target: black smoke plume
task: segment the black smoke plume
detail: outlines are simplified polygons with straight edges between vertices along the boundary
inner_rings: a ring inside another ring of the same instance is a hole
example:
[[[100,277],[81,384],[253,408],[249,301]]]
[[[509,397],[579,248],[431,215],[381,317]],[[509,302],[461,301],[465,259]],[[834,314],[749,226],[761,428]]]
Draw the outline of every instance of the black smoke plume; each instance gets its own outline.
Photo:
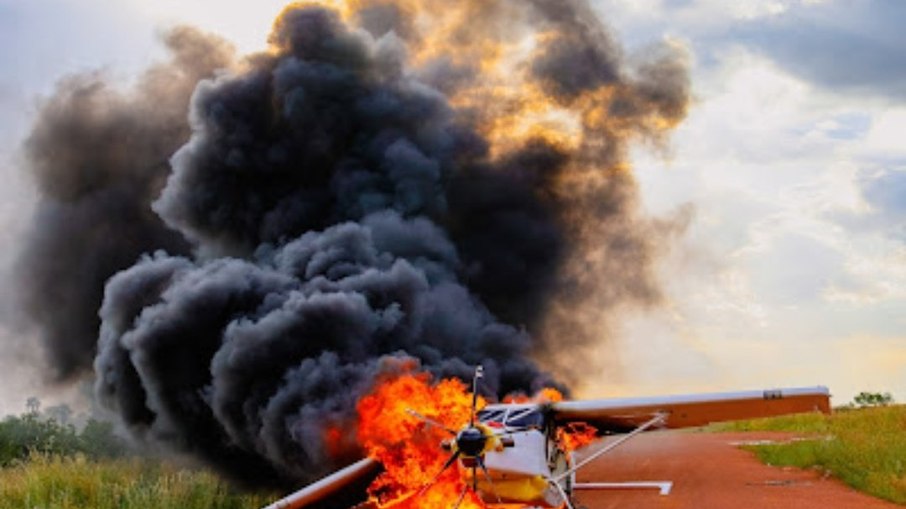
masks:
[[[359,453],[354,446],[338,452],[324,442],[327,425],[341,425],[352,437],[355,402],[379,374],[407,369],[413,363],[438,376],[468,377],[474,364],[483,364],[491,392],[531,391],[555,383],[532,358],[594,343],[580,308],[589,300],[603,317],[625,303],[646,304],[657,300],[657,287],[649,274],[657,229],[636,214],[634,181],[622,168],[627,140],[638,135],[654,138],[684,116],[688,84],[681,59],[668,52],[631,67],[587,5],[582,1],[463,2],[454,6],[424,2],[350,1],[347,24],[336,11],[309,5],[290,6],[276,22],[268,51],[234,62],[219,44],[193,33],[188,47],[176,43],[174,64],[150,72],[133,98],[117,96],[98,83],[68,82],[45,107],[28,147],[43,199],[22,264],[35,282],[25,301],[43,330],[47,350],[62,376],[80,372],[93,360],[97,396],[136,436],[190,452],[248,483],[303,482],[340,466]],[[491,126],[497,114],[518,104],[482,97],[491,81],[478,64],[477,47],[541,31],[547,33],[517,83],[577,118],[578,129],[571,143],[541,135],[500,139]],[[177,73],[171,90],[157,94],[160,74]],[[448,45],[446,54],[435,55],[439,41]]]
[[[23,150],[39,193],[32,225],[19,258],[17,289],[24,312],[37,325],[56,380],[70,379],[84,373],[95,357],[99,323],[98,312],[107,278],[133,264],[142,253],[162,248],[174,253],[188,253],[189,245],[178,233],[168,229],[150,208],[151,201],[158,195],[169,173],[168,157],[187,140],[190,132],[185,113],[195,84],[232,62],[232,49],[221,40],[189,28],[177,28],[166,34],[165,41],[173,56],[170,62],[150,68],[130,94],[111,89],[98,74],[74,76],[61,81],[56,94],[44,104]]]

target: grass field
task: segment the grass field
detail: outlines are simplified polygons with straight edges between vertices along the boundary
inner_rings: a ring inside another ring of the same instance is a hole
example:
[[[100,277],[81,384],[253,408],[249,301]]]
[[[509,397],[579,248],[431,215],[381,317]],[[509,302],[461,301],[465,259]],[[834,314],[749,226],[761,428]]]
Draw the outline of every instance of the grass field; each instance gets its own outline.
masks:
[[[153,460],[133,458],[129,459],[89,460],[83,456],[67,457],[40,455],[33,455],[28,459],[0,469],[0,509],[253,509],[263,507],[275,498],[271,495],[253,495],[237,493],[211,473],[180,468]]]
[[[805,468],[818,468],[830,473],[852,487],[878,497],[906,505],[906,405],[838,411],[830,416],[811,414],[745,421],[714,426],[710,429],[717,431],[783,431],[815,436],[815,440],[798,441],[785,444],[750,446],[746,448],[755,452],[760,459],[767,464]]]

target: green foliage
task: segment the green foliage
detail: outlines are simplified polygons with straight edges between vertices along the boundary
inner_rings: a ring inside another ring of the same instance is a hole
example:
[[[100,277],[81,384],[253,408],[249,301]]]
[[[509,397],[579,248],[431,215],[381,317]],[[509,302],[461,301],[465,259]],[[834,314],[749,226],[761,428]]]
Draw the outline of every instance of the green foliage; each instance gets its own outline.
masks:
[[[70,456],[81,454],[91,458],[113,457],[121,455],[125,449],[123,442],[116,437],[111,424],[91,419],[80,432],[70,424],[62,424],[54,419],[41,418],[37,412],[31,411],[19,417],[10,416],[0,422],[0,466],[7,466],[17,461],[25,460],[33,453],[49,455]]]
[[[109,422],[101,421],[93,419],[89,419],[79,435],[81,451],[89,457],[94,458],[113,458],[123,456],[126,452],[126,448],[124,443],[114,433],[113,425]]]
[[[79,431],[70,423],[72,412],[66,405],[50,407],[42,412],[38,398],[29,398],[27,412],[19,417],[11,416],[0,421],[0,509],[27,509],[38,508],[73,509],[237,509],[262,507],[277,497],[272,494],[238,494],[227,484],[210,472],[181,468],[163,462],[137,457],[126,458],[127,450],[124,443],[115,435],[112,423],[89,419]]]
[[[32,412],[21,417],[8,417],[0,423],[0,465],[7,465],[16,460],[25,459],[32,451],[50,454],[71,455],[79,452],[79,438],[73,426],[62,425],[53,420],[42,419]]]
[[[838,412],[830,416],[813,414],[747,421],[711,428],[722,431],[784,431],[815,435],[815,439],[779,444],[746,447],[754,451],[763,462],[773,465],[794,466],[802,468],[819,468],[829,472],[854,488],[897,503],[906,504],[906,406],[881,406]]]
[[[25,461],[0,470],[0,509],[38,508],[71,509],[239,509],[262,507],[277,497],[270,494],[245,494],[237,493],[211,473],[177,468],[171,465],[137,458],[93,461],[82,455],[67,458],[34,453]]]
[[[887,406],[894,402],[892,395],[888,392],[882,393],[872,393],[863,391],[854,397],[853,402],[855,406],[862,407]]]

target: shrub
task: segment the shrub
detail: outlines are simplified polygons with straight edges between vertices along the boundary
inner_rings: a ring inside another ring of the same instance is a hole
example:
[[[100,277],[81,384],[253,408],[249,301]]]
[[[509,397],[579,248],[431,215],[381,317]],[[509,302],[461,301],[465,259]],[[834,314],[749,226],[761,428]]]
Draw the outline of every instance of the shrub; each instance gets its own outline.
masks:
[[[861,407],[888,406],[894,402],[892,395],[888,392],[882,393],[872,393],[863,391],[854,397],[853,401],[856,406]]]
[[[7,466],[16,461],[26,460],[32,453],[69,457],[82,454],[90,458],[116,457],[125,453],[125,444],[115,435],[111,424],[91,419],[79,433],[72,424],[62,424],[54,419],[41,418],[36,412],[30,412],[20,416],[10,416],[0,422],[0,466]]]

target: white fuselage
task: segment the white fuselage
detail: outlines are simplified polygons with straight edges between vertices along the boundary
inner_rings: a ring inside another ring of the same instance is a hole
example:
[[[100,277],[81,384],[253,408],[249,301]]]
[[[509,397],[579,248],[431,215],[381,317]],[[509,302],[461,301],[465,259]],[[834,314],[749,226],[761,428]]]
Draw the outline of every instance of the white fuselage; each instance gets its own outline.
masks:
[[[551,473],[547,459],[548,455],[546,439],[542,432],[535,429],[517,432],[508,435],[513,441],[513,446],[504,448],[500,451],[492,451],[487,453],[484,460],[493,480],[502,479],[511,479],[517,477],[528,477],[541,476],[545,478],[551,477]]]
[[[542,507],[559,507],[562,503],[562,495],[549,481],[568,469],[569,462],[567,455],[558,449],[555,443],[546,436],[542,415],[537,413],[537,406],[517,407],[511,406],[498,415],[491,412],[484,414],[487,418],[484,423],[498,436],[510,442],[508,446],[487,451],[483,459],[488,474],[479,472],[477,482],[480,496],[487,504],[510,503]],[[564,489],[570,489],[565,483],[561,483]],[[469,483],[471,478],[467,472]]]

